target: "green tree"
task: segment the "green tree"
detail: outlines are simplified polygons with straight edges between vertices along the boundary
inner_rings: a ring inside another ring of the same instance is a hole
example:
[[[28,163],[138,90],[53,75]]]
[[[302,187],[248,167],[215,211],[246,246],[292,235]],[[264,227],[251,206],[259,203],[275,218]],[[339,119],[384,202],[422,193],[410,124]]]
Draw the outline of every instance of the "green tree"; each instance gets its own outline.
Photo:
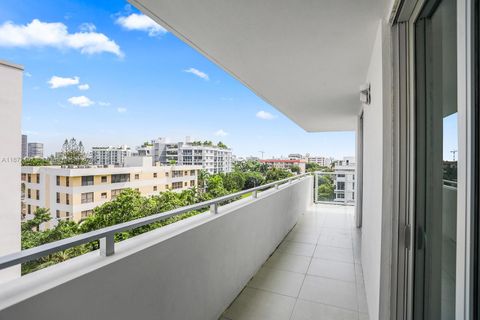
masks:
[[[330,176],[319,176],[318,179],[318,200],[323,201],[333,201],[334,199],[334,189],[333,178]]]
[[[306,163],[306,170],[307,172],[311,172],[320,171],[321,167],[319,164],[312,162],[308,162],[310,163]]]
[[[58,162],[62,165],[84,165],[88,163],[84,150],[83,144],[81,141],[77,142],[76,138],[71,138],[70,140],[66,139],[62,147],[61,158]]]
[[[301,169],[300,168],[298,165],[293,165],[290,167],[290,171],[297,174],[300,174]]]
[[[228,192],[225,188],[223,184],[223,180],[221,176],[219,175],[213,175],[208,178],[207,183],[207,191],[209,195],[213,198],[219,197],[228,194]]]
[[[41,158],[24,158],[23,160],[22,158],[21,165],[24,166],[47,166],[51,165],[51,162],[49,160]]]
[[[269,170],[268,170],[265,177],[266,181],[266,183],[268,183],[280,180],[285,179],[293,175],[292,174],[290,171],[282,169],[277,168],[273,168]]]
[[[230,192],[234,192],[243,190],[245,186],[246,179],[246,175],[243,173],[238,171],[234,171],[229,173],[223,174],[221,176],[223,180],[223,184],[225,188],[226,189]]]
[[[32,219],[26,221],[21,224],[21,230],[24,231],[30,231],[34,230],[37,231],[40,229],[40,225],[43,223],[50,221],[51,217],[51,215],[49,211],[49,209],[43,208],[37,208],[34,213],[33,212],[34,216]]]
[[[245,181],[244,189],[248,189],[256,187],[261,185],[265,183],[265,179],[263,175],[261,173],[257,172],[249,172],[245,173],[245,175],[246,180]]]
[[[222,149],[228,149],[227,145],[226,145],[220,141],[217,143],[217,147],[221,148]]]

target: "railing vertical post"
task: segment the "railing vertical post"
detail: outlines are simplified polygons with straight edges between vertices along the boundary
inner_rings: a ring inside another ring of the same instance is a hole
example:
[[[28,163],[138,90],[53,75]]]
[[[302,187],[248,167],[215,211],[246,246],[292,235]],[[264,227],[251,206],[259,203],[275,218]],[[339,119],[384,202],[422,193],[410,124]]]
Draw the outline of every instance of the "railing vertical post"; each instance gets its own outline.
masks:
[[[113,234],[109,234],[99,240],[100,242],[100,254],[105,257],[113,255],[115,250],[114,245],[115,247],[114,238],[114,234],[112,233]]]
[[[214,203],[210,205],[210,212],[214,214],[217,214],[218,212],[218,204],[216,203]]]
[[[256,190],[252,192],[252,197],[254,198],[258,198],[258,191]]]
[[[314,193],[314,202],[317,203],[318,201],[318,175],[315,171],[314,176],[314,185],[313,189]]]
[[[275,184],[275,189],[279,189],[279,184],[277,184],[279,183]]]

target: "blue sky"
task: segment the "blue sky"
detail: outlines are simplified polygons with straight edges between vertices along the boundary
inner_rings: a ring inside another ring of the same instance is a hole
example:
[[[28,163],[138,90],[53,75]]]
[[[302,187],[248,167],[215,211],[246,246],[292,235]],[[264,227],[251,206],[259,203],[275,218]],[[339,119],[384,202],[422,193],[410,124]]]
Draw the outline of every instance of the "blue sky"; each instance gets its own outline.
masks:
[[[65,137],[75,137],[83,141],[87,149],[94,145],[115,145],[126,144],[133,147],[156,137],[169,137],[173,140],[181,140],[187,135],[196,139],[222,141],[234,149],[234,153],[240,156],[260,156],[259,150],[265,151],[265,157],[280,156],[295,153],[340,157],[354,154],[354,132],[320,133],[307,133],[218,67],[177,38],[149,21],[125,1],[2,0],[0,4],[0,58],[25,66],[22,130],[29,135],[29,142],[44,142],[47,155],[59,150]]]

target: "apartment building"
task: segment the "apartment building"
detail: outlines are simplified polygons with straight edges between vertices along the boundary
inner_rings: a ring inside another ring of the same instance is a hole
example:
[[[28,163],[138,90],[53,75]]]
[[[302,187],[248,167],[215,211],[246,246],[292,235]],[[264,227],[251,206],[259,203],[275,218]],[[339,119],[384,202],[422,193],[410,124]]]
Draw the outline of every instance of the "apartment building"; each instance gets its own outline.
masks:
[[[43,158],[44,156],[44,147],[43,143],[31,142],[32,143],[28,143],[28,157],[31,158]]]
[[[162,138],[152,141],[153,147],[153,161],[165,164],[175,163],[179,165],[198,165],[202,166],[202,169],[212,174],[232,171],[232,150],[228,148],[223,148],[218,146],[205,144],[198,142],[193,142],[187,137],[185,142],[168,143],[166,138]]]
[[[101,147],[103,146],[96,147],[92,147],[91,156],[91,161],[93,165],[123,165],[126,157],[131,156],[133,151],[127,145],[122,145],[117,147],[111,146]]]
[[[267,159],[263,160],[258,160],[262,163],[266,163],[269,167],[274,168],[289,170],[290,170],[292,166],[298,166],[300,169],[300,173],[305,173],[306,171],[306,161],[304,160],[296,159],[298,160],[284,159]]]
[[[334,169],[335,175],[335,195],[334,202],[355,203],[355,174],[356,166],[354,157],[344,157],[343,160],[337,161]]]
[[[328,167],[332,164],[332,158],[328,157],[318,156],[311,156],[307,158],[307,161],[310,163],[315,163],[321,166]]]
[[[22,159],[27,157],[28,155],[28,136],[23,134],[22,133],[21,155]]]
[[[68,167],[62,166],[22,167],[22,181],[25,185],[25,196],[23,202],[25,213],[24,219],[28,219],[37,208],[48,208],[54,221],[61,219],[71,219],[78,222],[92,213],[93,208],[113,199],[124,189],[129,188],[138,190],[144,196],[155,195],[167,190],[180,191],[197,186],[197,176],[201,166],[176,166],[152,165],[151,157],[126,157],[124,167],[109,166],[105,167],[88,166]]]

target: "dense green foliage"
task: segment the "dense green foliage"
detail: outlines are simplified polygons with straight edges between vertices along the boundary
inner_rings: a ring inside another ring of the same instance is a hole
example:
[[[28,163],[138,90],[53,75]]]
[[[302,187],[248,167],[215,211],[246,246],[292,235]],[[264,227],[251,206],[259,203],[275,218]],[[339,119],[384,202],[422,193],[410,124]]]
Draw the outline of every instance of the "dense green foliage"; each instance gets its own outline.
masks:
[[[71,221],[60,220],[55,226],[48,209],[39,208],[34,213],[34,218],[22,223],[22,249],[26,249],[95,230],[144,217],[154,214],[197,203],[261,185],[266,183],[284,179],[293,175],[290,171],[278,169],[269,169],[258,162],[252,161],[247,161],[240,163],[236,163],[232,173],[209,174],[205,171],[201,171],[198,177],[199,187],[179,192],[166,191],[153,196],[143,196],[137,191],[130,189],[125,189],[114,199],[94,209],[93,214],[78,223]],[[22,273],[26,274],[99,248],[98,240],[93,242],[58,252],[22,265]],[[132,230],[116,234],[115,241],[121,241],[131,237],[195,215],[209,209],[205,207],[205,210],[193,211],[158,222]],[[51,223],[51,228],[42,231],[40,226],[45,223]]]
[[[21,165],[24,166],[46,166],[51,165],[51,162],[49,160],[41,158],[24,158],[23,160],[22,158]]]
[[[335,190],[333,178],[332,176],[319,176],[318,179],[318,200],[323,201],[333,201],[334,199],[334,188]]]

